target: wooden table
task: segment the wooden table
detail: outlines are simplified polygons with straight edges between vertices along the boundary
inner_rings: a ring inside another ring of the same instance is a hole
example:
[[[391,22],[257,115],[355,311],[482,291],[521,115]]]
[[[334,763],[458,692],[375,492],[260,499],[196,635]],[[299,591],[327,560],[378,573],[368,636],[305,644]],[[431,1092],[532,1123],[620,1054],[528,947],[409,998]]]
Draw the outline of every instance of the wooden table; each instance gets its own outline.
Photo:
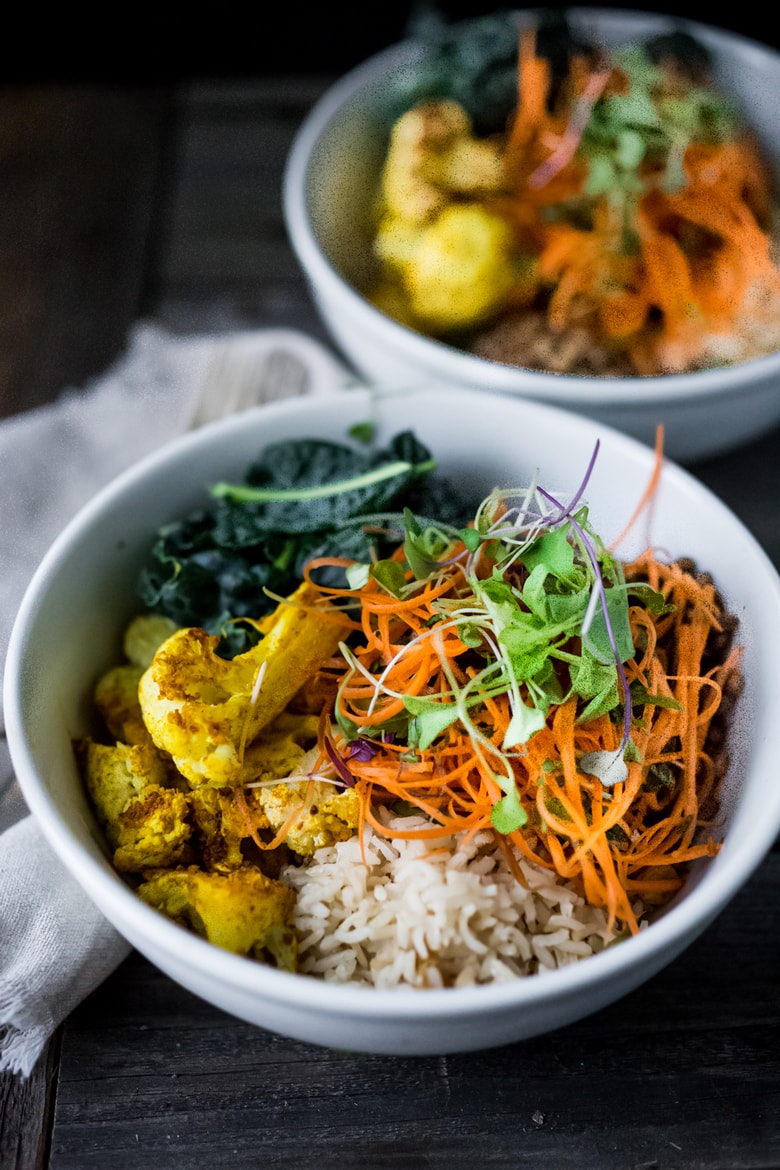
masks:
[[[299,1170],[453,1170],[526,1167],[553,1170],[762,1170],[780,1166],[780,852],[775,850],[712,927],[673,964],[634,993],[588,1019],[543,1037],[472,1055],[420,1058],[369,1056],[319,1049],[250,1027],[202,1003],[134,953],[64,1024],[29,1081],[0,1077],[0,1166],[5,1170],[173,1170],[291,1166]],[[65,386],[81,386],[121,352],[129,326],[142,317],[183,333],[216,327],[290,325],[326,339],[285,236],[280,207],[280,177],[290,139],[308,107],[330,79],[324,75],[138,87],[17,87],[0,92],[0,166],[5,177],[0,222],[0,413],[9,414],[48,400]],[[691,468],[732,506],[779,566],[780,429],[748,447]]]

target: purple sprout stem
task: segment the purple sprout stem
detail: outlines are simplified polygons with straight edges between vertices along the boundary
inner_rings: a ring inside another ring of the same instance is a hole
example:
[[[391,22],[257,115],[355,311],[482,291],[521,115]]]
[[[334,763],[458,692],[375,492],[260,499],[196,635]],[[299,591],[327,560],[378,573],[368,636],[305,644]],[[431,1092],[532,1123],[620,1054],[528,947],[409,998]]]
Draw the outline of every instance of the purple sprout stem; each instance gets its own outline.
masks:
[[[594,463],[598,447],[597,442],[583,485],[571,504],[566,508],[543,488],[539,489],[542,495],[552,503],[561,509],[561,520],[567,519],[577,534],[590,560],[594,573],[609,641],[624,696],[624,710],[623,733],[620,750],[624,750],[630,738],[632,715],[632,709],[630,689],[627,677],[621,661],[609,616],[607,599],[597,553],[593,543],[578,522],[571,516],[570,511],[577,499],[581,497],[583,489]]]
[[[347,787],[354,788],[355,781],[353,776],[343,759],[328,736],[324,736],[324,745],[328,756],[339,776]]]

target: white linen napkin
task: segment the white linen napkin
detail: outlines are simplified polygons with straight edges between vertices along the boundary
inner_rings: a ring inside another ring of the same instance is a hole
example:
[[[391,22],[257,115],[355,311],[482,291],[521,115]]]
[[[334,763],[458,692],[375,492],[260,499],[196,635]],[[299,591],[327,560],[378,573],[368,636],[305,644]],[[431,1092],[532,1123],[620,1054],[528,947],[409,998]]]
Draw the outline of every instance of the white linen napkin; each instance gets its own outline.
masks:
[[[202,387],[220,362],[238,357],[253,360],[263,399],[339,391],[354,379],[320,343],[293,329],[275,329],[177,337],[151,324],[141,323],[130,334],[126,351],[110,369],[83,389],[68,389],[52,404],[0,422],[0,466],[4,486],[0,502],[0,665],[4,666],[11,627],[28,582],[47,548],[69,520],[102,486],[150,451],[204,419]],[[55,856],[28,811],[11,771],[0,699],[0,1070],[29,1076],[47,1040],[69,1013],[126,957],[130,946],[107,922]],[[234,410],[251,403],[236,401]]]

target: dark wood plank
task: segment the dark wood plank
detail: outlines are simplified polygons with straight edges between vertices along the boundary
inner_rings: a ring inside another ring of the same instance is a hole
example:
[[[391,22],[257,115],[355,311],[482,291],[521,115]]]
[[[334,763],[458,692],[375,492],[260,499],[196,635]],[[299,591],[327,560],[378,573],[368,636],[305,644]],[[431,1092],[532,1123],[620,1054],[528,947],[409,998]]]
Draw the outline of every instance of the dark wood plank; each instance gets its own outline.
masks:
[[[60,1039],[58,1034],[49,1044],[29,1078],[25,1080],[6,1074],[0,1075],[0,1166],[5,1170],[45,1170],[48,1165],[49,1145],[59,1061]]]
[[[177,987],[136,954],[66,1022],[51,1170],[100,1170],[114,1163],[124,1170],[186,1170],[294,1166],[300,1170],[470,1170],[474,1167],[550,1167],[559,1170],[621,1170],[642,1166],[665,1170],[764,1170],[780,1163],[780,855],[773,854],[719,918],[679,959],[640,989],[592,1017],[547,1036],[489,1051],[444,1057],[400,1058],[329,1051],[256,1029],[218,1011]]]
[[[176,90],[175,123],[178,128],[164,238],[152,262],[150,285],[154,298],[150,307],[157,321],[180,333],[224,327],[295,326],[325,340],[326,334],[308,296],[305,281],[288,242],[282,211],[282,174],[293,136],[313,103],[334,79],[328,75],[193,84]]]
[[[148,256],[156,237],[155,201],[161,180],[168,112],[168,92],[155,89],[74,86],[33,88],[22,86],[0,90],[0,171],[3,175],[3,214],[0,219],[0,412],[5,415],[43,403],[66,386],[78,386],[104,368],[121,351],[129,322],[136,318],[143,304]]]

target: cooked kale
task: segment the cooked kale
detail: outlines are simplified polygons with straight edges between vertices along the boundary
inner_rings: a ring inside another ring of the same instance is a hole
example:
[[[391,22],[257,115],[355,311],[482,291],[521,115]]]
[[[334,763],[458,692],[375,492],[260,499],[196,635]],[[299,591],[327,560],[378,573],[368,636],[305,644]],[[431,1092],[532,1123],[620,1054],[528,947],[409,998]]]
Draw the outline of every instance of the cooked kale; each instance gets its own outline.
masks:
[[[477,135],[504,132],[517,103],[517,64],[519,27],[516,12],[509,10],[450,24],[435,9],[411,24],[411,35],[429,50],[428,56],[415,72],[414,85],[399,97],[399,105],[391,110],[394,118],[414,103],[423,100],[448,98],[459,102],[471,117]],[[595,49],[571,30],[566,10],[542,7],[536,10],[537,50],[550,61],[552,76],[550,100],[554,101],[559,82],[568,75],[570,57],[576,53],[593,56]]]
[[[364,562],[385,556],[403,537],[403,509],[409,507],[417,516],[435,516],[439,522],[462,523],[470,510],[455,486],[433,473],[435,464],[428,450],[409,430],[396,435],[385,448],[377,451],[312,438],[269,445],[249,468],[242,484],[232,488],[220,485],[221,493],[204,507],[159,531],[138,583],[138,593],[147,609],[166,615],[179,626],[197,626],[223,635],[220,651],[228,657],[249,648],[258,638],[251,624],[233,619],[262,617],[276,606],[270,594],[286,597],[300,582],[305,564],[317,556],[341,556]],[[345,491],[343,485],[359,476],[368,482]],[[274,498],[259,500],[250,498],[257,491]]]

